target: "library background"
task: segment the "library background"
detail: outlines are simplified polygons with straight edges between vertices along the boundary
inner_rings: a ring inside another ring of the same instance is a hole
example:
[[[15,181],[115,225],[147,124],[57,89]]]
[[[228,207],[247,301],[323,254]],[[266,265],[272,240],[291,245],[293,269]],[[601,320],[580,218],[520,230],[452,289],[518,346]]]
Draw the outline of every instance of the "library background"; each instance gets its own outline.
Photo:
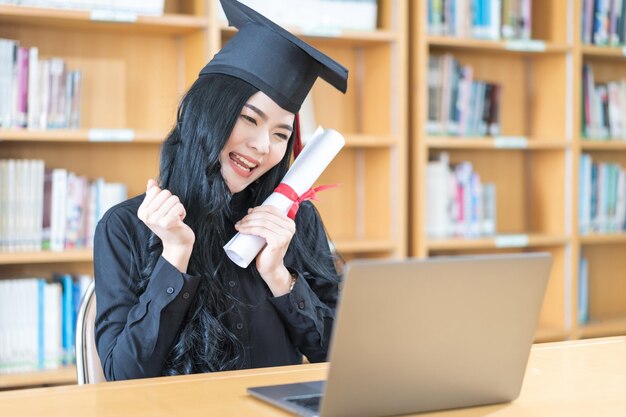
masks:
[[[324,83],[316,84],[302,111],[305,126],[323,125],[344,133],[347,145],[320,178],[319,183],[342,183],[316,202],[336,248],[345,259],[548,251],[554,262],[535,340],[540,342],[626,334],[626,28],[626,0],[299,0],[295,2],[250,0],[246,2],[350,68],[348,94],[343,96]],[[179,98],[205,64],[235,32],[226,23],[218,0],[102,1],[0,0],[0,390],[76,383],[73,346],[76,309],[93,273],[92,238],[96,221],[112,204],[143,192],[147,178],[156,177],[160,144],[174,121]]]

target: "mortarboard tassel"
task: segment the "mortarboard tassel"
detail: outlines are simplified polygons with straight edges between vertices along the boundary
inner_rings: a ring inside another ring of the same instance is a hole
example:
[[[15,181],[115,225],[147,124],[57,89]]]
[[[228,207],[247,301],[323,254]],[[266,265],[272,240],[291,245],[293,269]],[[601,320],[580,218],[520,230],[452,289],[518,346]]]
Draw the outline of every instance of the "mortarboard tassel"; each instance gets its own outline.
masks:
[[[293,152],[294,160],[296,159],[302,150],[303,147],[302,144],[300,126],[300,122],[299,113],[295,113],[295,135],[293,147]]]

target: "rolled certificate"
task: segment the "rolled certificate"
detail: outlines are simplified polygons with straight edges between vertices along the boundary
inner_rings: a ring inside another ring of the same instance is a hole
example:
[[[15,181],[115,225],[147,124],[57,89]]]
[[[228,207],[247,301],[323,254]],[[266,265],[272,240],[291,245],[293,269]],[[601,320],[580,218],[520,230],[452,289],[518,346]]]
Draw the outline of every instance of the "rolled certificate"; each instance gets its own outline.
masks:
[[[335,130],[318,128],[294,162],[281,182],[289,186],[300,196],[308,190],[319,177],[345,144],[345,140],[341,134]],[[223,247],[228,256],[234,263],[243,268],[247,267],[262,249],[266,243],[264,238],[257,236],[238,233]],[[263,205],[272,205],[285,213],[289,211],[294,202],[283,194],[274,191],[263,203]]]

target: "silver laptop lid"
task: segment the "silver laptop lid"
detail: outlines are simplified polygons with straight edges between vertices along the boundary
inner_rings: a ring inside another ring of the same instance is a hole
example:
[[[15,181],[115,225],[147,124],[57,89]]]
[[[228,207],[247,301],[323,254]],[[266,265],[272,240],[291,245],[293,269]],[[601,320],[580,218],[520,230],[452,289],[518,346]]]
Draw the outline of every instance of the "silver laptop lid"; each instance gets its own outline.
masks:
[[[349,263],[333,336],[330,357],[331,364],[321,411],[322,417],[392,415],[510,401],[516,398],[519,394],[542,303],[551,263],[550,254],[531,254],[495,255],[402,260],[353,261]]]

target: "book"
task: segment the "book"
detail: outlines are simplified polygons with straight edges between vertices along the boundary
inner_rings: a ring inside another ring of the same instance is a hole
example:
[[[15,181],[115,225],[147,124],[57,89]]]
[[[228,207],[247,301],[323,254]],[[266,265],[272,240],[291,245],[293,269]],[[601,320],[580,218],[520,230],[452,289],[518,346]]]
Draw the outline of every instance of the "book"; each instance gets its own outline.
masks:
[[[39,51],[37,47],[29,47],[28,85],[27,108],[27,127],[30,129],[36,129],[40,128],[39,123],[40,102],[39,89],[39,71],[40,67],[39,58]]]
[[[14,127],[25,128],[27,125],[28,103],[29,70],[29,64],[30,54],[28,48],[22,47],[17,47],[17,61],[16,68],[17,72],[15,89],[16,87],[15,102],[15,114]]]
[[[50,249],[54,251],[63,251],[65,247],[67,208],[67,189],[68,171],[64,169],[58,168],[52,170],[51,198],[50,221]]]
[[[39,368],[48,369],[56,369],[61,365],[62,355],[62,288],[60,283],[51,282],[45,284],[43,305],[42,342],[43,351],[40,355],[42,362]]]

